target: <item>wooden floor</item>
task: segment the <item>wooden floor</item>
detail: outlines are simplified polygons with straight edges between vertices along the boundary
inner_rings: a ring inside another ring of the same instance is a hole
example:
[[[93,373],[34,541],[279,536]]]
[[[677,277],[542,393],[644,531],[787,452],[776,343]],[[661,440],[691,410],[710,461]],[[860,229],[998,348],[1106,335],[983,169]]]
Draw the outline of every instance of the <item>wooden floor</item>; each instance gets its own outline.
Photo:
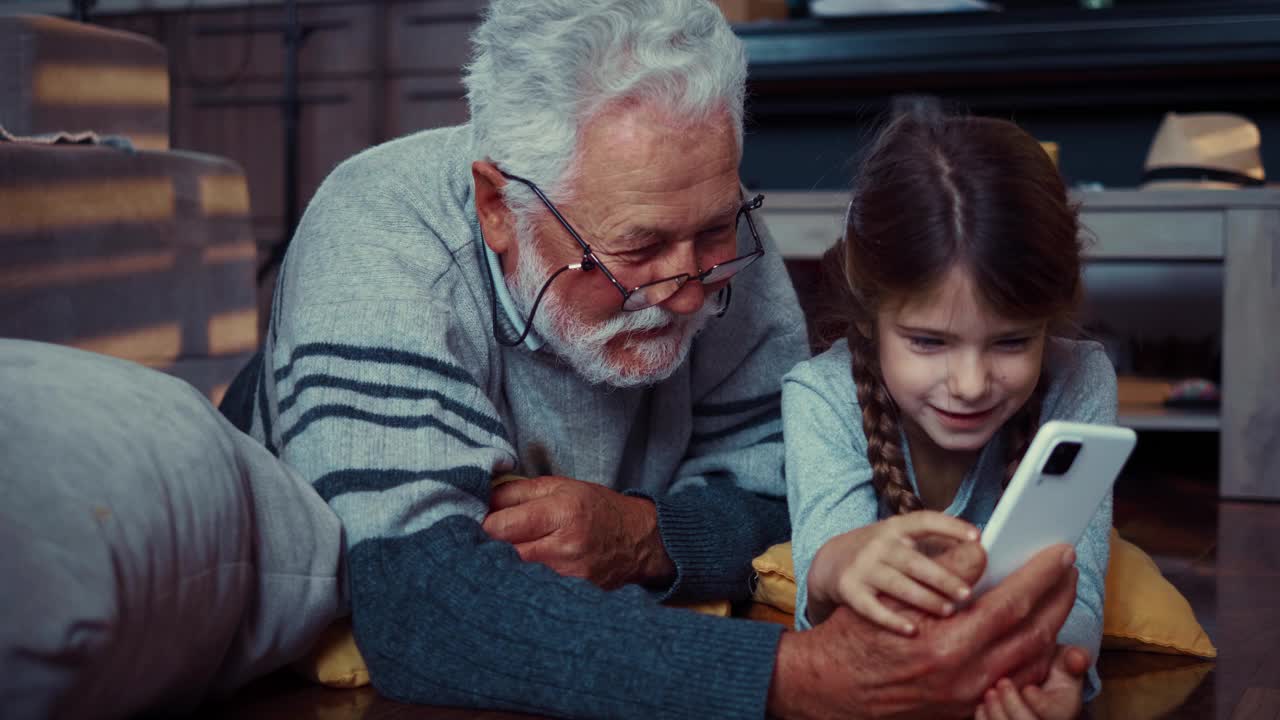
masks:
[[[1138,450],[1116,488],[1115,523],[1121,534],[1149,552],[1172,583],[1182,591],[1220,652],[1216,662],[1147,653],[1106,651],[1099,660],[1105,690],[1087,709],[1088,717],[1109,720],[1144,720],[1151,718],[1246,720],[1280,720],[1280,504],[1219,501],[1216,491],[1216,445],[1212,435],[1176,434],[1143,435]],[[324,720],[408,720],[432,718],[514,718],[518,715],[409,706],[380,698],[370,689],[344,691],[308,686],[282,673],[259,682],[229,704],[208,708],[204,718],[320,718]]]
[[[1170,581],[1185,595],[1220,654],[1214,663],[1137,653],[1107,652],[1099,660],[1104,681],[1104,696],[1091,705],[1091,717],[1126,717],[1107,711],[1135,707],[1165,710],[1146,717],[1280,720],[1280,504],[1220,500],[1217,496],[1216,444],[1211,434],[1143,434],[1138,452],[1116,488],[1115,524],[1121,534],[1149,552]]]

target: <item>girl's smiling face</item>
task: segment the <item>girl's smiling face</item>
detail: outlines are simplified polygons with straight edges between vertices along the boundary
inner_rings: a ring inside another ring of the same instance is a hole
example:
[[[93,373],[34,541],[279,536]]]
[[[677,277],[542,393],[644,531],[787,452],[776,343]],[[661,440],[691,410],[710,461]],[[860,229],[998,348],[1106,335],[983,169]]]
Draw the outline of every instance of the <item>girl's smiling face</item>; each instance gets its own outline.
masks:
[[[925,439],[946,453],[971,453],[980,450],[1004,423],[1028,401],[1039,379],[1046,335],[1045,321],[1024,321],[998,316],[979,295],[968,270],[960,265],[949,270],[932,289],[882,306],[877,316],[877,343],[884,384],[895,403],[910,440],[917,442]]]

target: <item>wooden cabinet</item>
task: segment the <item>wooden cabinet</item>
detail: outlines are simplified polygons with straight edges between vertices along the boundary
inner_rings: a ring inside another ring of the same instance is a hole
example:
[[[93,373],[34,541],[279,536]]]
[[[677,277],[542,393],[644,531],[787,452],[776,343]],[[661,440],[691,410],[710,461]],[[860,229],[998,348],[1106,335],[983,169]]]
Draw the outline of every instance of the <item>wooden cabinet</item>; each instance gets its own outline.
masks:
[[[172,147],[228,156],[244,167],[249,181],[254,228],[262,260],[284,236],[289,201],[299,217],[321,182],[338,163],[368,147],[422,129],[460,124],[469,117],[460,73],[470,53],[469,35],[478,23],[486,0],[416,0],[404,2],[300,2],[297,16],[306,33],[297,64],[301,105],[298,133],[298,174],[295,198],[286,198],[284,112],[286,56],[281,32],[286,10],[278,3],[205,10],[161,11],[98,16],[96,23],[150,35],[168,49],[172,88]]]

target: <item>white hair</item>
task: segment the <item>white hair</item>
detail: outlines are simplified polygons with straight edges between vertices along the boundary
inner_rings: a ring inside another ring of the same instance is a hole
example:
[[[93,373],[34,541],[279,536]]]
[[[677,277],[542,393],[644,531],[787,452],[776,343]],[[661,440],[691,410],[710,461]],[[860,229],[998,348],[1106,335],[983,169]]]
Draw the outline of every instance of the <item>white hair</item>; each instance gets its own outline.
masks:
[[[623,100],[655,105],[693,124],[728,110],[741,151],[746,59],[744,49],[719,10],[708,0],[494,0],[472,38],[474,55],[464,74],[477,159],[497,162],[505,171],[530,179],[559,201],[566,201],[572,191],[575,151],[580,129],[601,111]],[[506,183],[505,196],[517,215],[528,213],[535,199],[522,185]]]

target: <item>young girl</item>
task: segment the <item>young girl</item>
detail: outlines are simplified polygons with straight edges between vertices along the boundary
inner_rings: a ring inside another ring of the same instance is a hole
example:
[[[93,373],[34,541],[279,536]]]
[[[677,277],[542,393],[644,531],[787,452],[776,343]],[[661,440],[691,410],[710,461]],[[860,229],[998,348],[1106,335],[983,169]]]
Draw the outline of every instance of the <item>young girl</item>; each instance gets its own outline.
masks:
[[[854,188],[843,241],[828,256],[846,285],[847,336],[822,354],[795,367],[784,379],[782,404],[795,566],[799,585],[796,623],[803,628],[820,622],[841,604],[892,630],[910,635],[915,627],[880,601],[880,594],[942,617],[951,614],[970,593],[963,581],[921,553],[914,542],[931,533],[976,540],[1040,423],[1053,419],[1110,424],[1116,421],[1116,377],[1102,346],[1055,336],[1075,307],[1081,290],[1079,224],[1058,172],[1037,141],[1011,123],[987,118],[902,116],[889,124],[869,153]],[[977,718],[1075,717],[1100,686],[1094,667],[1082,679],[1079,658],[1063,650],[1043,686],[1016,690],[1005,680],[986,696]],[[1100,643],[1112,500],[1109,493],[1077,547],[1078,597],[1057,642],[1080,647],[1096,660]],[[863,527],[856,554],[821,548],[830,540]]]

